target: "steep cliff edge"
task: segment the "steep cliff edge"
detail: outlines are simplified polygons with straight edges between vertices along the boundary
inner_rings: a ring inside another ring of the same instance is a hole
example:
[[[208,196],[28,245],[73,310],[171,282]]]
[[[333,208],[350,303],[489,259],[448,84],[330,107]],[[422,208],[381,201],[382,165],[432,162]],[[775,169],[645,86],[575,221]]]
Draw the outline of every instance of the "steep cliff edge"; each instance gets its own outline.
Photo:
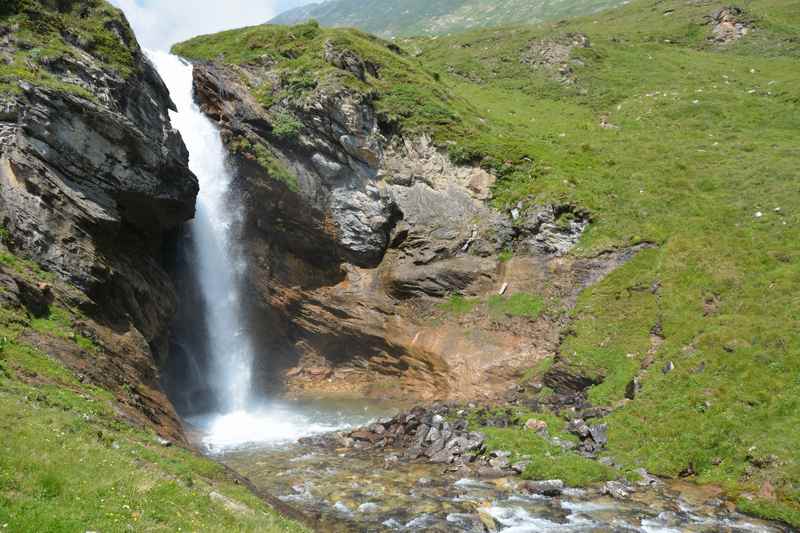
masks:
[[[171,406],[159,389],[155,355],[165,346],[167,330],[176,306],[173,285],[161,265],[161,248],[168,233],[193,216],[197,182],[187,165],[188,155],[179,134],[170,126],[168,111],[173,106],[163,82],[142,53],[122,13],[103,2],[46,2],[20,1],[0,18],[0,217],[4,230],[4,241],[17,256],[31,259],[79,291],[65,303],[91,318],[92,336],[104,345],[100,358],[55,350],[55,355],[87,375],[92,381],[118,393],[122,403],[170,437],[181,440],[181,429]]]
[[[563,316],[578,292],[631,254],[617,253],[579,260],[564,257],[589,224],[589,213],[571,205],[528,205],[498,210],[489,205],[496,176],[490,168],[456,155],[460,146],[446,138],[480,121],[467,101],[454,101],[444,85],[396,46],[355,31],[323,30],[313,23],[289,28],[265,26],[196,39],[176,47],[176,52],[195,60],[224,59],[195,65],[195,93],[205,112],[217,120],[240,176],[247,215],[242,227],[246,253],[251,254],[249,281],[257,291],[258,329],[265,332],[263,384],[274,387],[284,380],[290,391],[331,391],[402,397],[443,398],[497,395],[538,360],[556,352]],[[477,309],[468,319],[450,309],[450,298],[471,297],[468,307]],[[276,366],[286,378],[275,381]]]

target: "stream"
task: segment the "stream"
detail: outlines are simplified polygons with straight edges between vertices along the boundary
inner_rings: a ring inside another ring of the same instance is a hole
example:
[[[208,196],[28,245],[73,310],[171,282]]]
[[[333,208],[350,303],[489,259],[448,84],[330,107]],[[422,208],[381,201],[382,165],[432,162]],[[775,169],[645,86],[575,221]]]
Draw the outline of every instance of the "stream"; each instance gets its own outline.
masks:
[[[780,532],[785,530],[734,512],[710,492],[688,484],[662,484],[637,490],[624,502],[603,495],[599,489],[567,489],[561,497],[548,497],[528,494],[517,488],[518,478],[475,479],[441,465],[419,462],[388,461],[381,451],[343,449],[320,445],[314,438],[277,444],[252,443],[208,452],[214,457],[251,480],[256,486],[317,519],[321,531],[340,532],[426,531],[437,532],[470,532],[499,531],[510,533],[549,531],[568,532],[642,532],[647,533],[710,532]],[[347,413],[338,410],[336,420],[347,420]],[[356,410],[355,416],[362,420],[364,412]]]

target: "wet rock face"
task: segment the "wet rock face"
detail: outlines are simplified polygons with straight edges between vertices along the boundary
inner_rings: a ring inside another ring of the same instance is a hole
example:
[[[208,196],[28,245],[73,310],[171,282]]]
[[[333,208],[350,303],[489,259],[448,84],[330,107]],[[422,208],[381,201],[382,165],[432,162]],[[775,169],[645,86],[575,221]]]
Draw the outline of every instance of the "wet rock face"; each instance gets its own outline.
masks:
[[[162,267],[161,248],[172,231],[193,216],[198,184],[188,167],[188,153],[177,131],[170,124],[168,112],[174,106],[160,77],[142,53],[121,13],[105,24],[119,40],[118,51],[131,54],[132,64],[124,72],[102,61],[85,41],[66,31],[63,44],[70,52],[31,65],[48,83],[19,81],[11,90],[0,89],[0,223],[8,232],[8,243],[15,254],[29,258],[83,291],[82,309],[118,332],[127,332],[137,342],[119,343],[120,366],[135,360],[144,374],[126,376],[136,387],[136,379],[147,376],[148,386],[158,389],[153,350],[163,350],[167,337],[167,330],[175,309],[175,292],[169,276]],[[4,27],[0,42],[0,55],[12,62],[32,46],[15,26]],[[171,408],[162,394],[157,399]],[[43,3],[37,9],[54,9]]]
[[[113,316],[128,314],[150,341],[163,334],[174,306],[170,280],[158,264],[157,256],[164,234],[193,216],[197,184],[187,165],[188,154],[179,136],[169,123],[168,111],[173,105],[160,78],[134,43],[120,42],[120,46],[134,46],[135,71],[127,78],[104,66],[88,52],[76,47],[74,57],[66,55],[48,65],[52,74],[65,83],[81,87],[86,95],[19,82],[20,93],[0,94],[0,138],[0,219],[10,234],[14,249],[93,294],[114,310]],[[15,54],[15,40],[7,37],[3,46],[5,53]]]

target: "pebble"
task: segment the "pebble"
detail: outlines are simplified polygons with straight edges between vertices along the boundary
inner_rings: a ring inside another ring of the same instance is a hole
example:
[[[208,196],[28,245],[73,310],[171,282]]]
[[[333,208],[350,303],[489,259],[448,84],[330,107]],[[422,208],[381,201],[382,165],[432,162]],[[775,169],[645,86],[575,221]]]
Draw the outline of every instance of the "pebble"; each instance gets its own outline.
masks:
[[[376,512],[380,509],[379,508],[377,504],[370,502],[369,502],[361,504],[358,508],[358,511],[362,513],[372,513]]]

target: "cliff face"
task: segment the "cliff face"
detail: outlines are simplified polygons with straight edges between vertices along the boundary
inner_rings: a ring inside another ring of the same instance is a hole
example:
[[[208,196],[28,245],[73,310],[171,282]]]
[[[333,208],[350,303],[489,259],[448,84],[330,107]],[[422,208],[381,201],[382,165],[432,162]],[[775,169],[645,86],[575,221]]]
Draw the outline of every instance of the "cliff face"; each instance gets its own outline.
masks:
[[[170,425],[172,434],[178,432],[172,407],[159,391],[154,355],[165,346],[167,328],[175,309],[174,289],[161,264],[161,248],[170,231],[193,216],[197,182],[187,166],[188,154],[179,135],[170,125],[168,111],[173,106],[163,82],[142,53],[122,13],[101,1],[59,3],[57,7],[45,2],[23,1],[0,21],[0,218],[7,234],[6,242],[16,255],[32,259],[64,281],[78,288],[83,296],[70,301],[95,320],[107,343],[107,354],[91,372],[115,390],[127,383],[148,415],[152,422]]]
[[[614,254],[587,261],[563,258],[590,222],[588,214],[572,206],[539,205],[499,212],[488,205],[496,177],[478,165],[456,164],[422,131],[403,131],[386,119],[378,104],[381,96],[356,84],[378,85],[402,52],[377,42],[381,49],[374,57],[341,45],[333,37],[317,39],[319,57],[331,71],[311,90],[297,98],[282,66],[267,57],[239,64],[202,63],[195,66],[195,93],[204,111],[218,122],[240,177],[246,212],[243,233],[257,312],[257,328],[264,333],[265,356],[262,371],[265,387],[275,386],[274,370],[281,370],[290,391],[328,391],[403,397],[468,397],[499,392],[535,362],[555,352],[563,323],[562,311],[571,306],[578,291],[607,272],[622,256]]]

